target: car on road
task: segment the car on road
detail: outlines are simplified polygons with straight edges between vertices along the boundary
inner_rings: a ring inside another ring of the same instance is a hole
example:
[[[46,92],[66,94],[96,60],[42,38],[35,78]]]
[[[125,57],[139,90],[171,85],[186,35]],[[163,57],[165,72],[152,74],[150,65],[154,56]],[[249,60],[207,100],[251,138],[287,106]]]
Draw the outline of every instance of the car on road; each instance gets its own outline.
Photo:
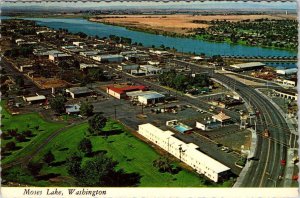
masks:
[[[285,166],[286,164],[286,160],[282,159],[280,162],[282,166]]]

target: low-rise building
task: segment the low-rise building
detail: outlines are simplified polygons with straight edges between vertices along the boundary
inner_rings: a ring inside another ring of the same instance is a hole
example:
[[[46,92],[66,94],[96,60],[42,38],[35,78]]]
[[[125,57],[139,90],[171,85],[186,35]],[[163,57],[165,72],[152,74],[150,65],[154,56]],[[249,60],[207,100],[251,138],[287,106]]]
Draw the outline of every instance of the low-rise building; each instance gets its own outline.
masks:
[[[227,115],[222,111],[218,114],[213,116],[212,115],[212,119],[216,122],[217,121],[221,123],[221,127],[222,126],[227,123],[231,121],[231,117],[230,117]]]
[[[79,114],[80,112],[80,105],[76,104],[72,105],[66,105],[65,107],[65,111],[68,115],[73,114]]]
[[[298,70],[297,68],[291,68],[287,69],[280,69],[276,70],[276,73],[282,75],[288,75],[295,74],[299,71]]]
[[[107,86],[107,93],[114,97],[118,99],[125,99],[127,98],[127,94],[126,93],[134,91],[142,91],[147,89],[146,87],[141,85],[139,86],[130,86],[126,85],[122,86],[123,85],[115,86],[117,85]]]
[[[85,52],[80,52],[79,54],[86,57],[94,56],[98,54],[100,52],[96,51],[83,51]]]
[[[72,98],[76,98],[80,97],[87,96],[91,95],[93,92],[92,90],[86,87],[71,87],[73,88],[66,89],[66,93],[69,93]]]
[[[42,103],[46,101],[46,97],[43,95],[38,95],[34,96],[26,97],[24,96],[23,98],[25,102],[30,102],[28,103],[33,104]]]
[[[162,94],[155,92],[151,93],[138,96],[138,101],[142,104],[146,105],[158,103],[164,102],[165,96]]]
[[[53,61],[54,62],[58,62],[64,60],[66,60],[72,57],[71,55],[63,53],[60,53],[56,54],[50,54],[49,56],[49,60]]]
[[[297,101],[298,95],[297,91],[296,90],[288,89],[276,89],[275,88],[274,93],[277,95],[284,98]]]
[[[161,68],[150,65],[140,65],[140,69],[144,71],[145,71],[146,75],[153,75],[162,73],[162,69]]]
[[[120,62],[118,63],[122,62],[124,57],[122,55],[116,54],[114,55],[101,55],[93,56],[93,59],[97,61],[104,62],[112,63],[115,62]]]
[[[180,140],[173,136],[175,134],[170,131],[164,131],[160,129],[149,123],[138,126],[138,133],[169,153],[171,154],[191,167],[198,173],[203,174],[210,179],[215,182],[217,182],[228,177],[228,175],[230,168],[226,166],[214,159],[208,156],[199,150],[198,146],[192,143],[186,143]]]
[[[81,42],[77,41],[72,43],[74,44],[72,45],[78,46],[78,47],[86,45],[84,42]]]
[[[258,62],[247,62],[249,63],[234,64],[229,66],[232,68],[242,71],[257,69],[260,69],[264,67],[265,65],[264,63]]]
[[[127,64],[129,65],[125,64],[121,63],[123,64],[118,65],[118,70],[125,71],[123,72],[131,73],[132,70],[137,70],[140,66],[136,64]]]
[[[80,63],[80,70],[82,70],[88,68],[94,68],[101,67],[99,65],[95,64],[90,64]]]

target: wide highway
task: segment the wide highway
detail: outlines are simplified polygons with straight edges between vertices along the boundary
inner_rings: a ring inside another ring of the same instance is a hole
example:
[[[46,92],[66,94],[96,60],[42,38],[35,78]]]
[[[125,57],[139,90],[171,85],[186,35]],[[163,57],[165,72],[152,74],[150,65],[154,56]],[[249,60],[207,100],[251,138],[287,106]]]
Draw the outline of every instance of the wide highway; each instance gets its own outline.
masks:
[[[228,86],[235,84],[236,90],[244,99],[249,100],[248,102],[255,110],[260,112],[256,119],[257,127],[257,146],[255,154],[255,159],[252,163],[242,183],[241,187],[271,187],[283,185],[283,182],[278,178],[284,175],[284,170],[285,166],[281,165],[281,160],[286,160],[287,156],[287,148],[291,147],[293,148],[297,146],[295,141],[291,141],[291,145],[289,145],[289,140],[291,135],[293,140],[296,138],[294,134],[291,134],[285,120],[279,112],[270,101],[269,101],[252,88],[231,78],[221,74],[214,74],[214,77]],[[264,129],[268,129],[270,132],[270,137],[264,137],[262,133]]]

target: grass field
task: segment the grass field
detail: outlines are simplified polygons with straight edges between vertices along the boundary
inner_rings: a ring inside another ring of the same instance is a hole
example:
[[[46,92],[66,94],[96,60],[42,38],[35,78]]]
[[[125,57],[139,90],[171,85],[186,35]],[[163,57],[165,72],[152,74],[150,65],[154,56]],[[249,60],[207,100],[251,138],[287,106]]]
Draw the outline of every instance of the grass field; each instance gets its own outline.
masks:
[[[113,121],[109,121],[106,126],[105,130],[116,130],[121,129],[119,133],[114,135],[109,135],[108,137],[94,136],[89,137],[92,142],[94,152],[106,151],[108,156],[112,157],[114,160],[119,162],[117,169],[124,169],[126,173],[137,173],[141,175],[140,186],[143,187],[199,187],[204,186],[204,179],[193,173],[186,170],[183,170],[178,173],[173,175],[169,173],[160,173],[152,164],[153,160],[159,158],[159,154],[154,151],[150,146],[134,137],[119,124]],[[64,184],[72,184],[73,180],[68,176],[64,162],[68,156],[69,156],[77,150],[77,146],[81,139],[85,137],[85,133],[88,127],[88,123],[85,123],[69,129],[59,135],[44,148],[39,155],[32,160],[36,161],[40,161],[45,153],[50,150],[55,156],[56,163],[62,165],[53,167],[44,166],[41,173],[46,175],[52,173],[61,175],[57,178],[64,178]],[[90,158],[84,157],[83,163]],[[50,183],[46,185],[55,185]],[[60,185],[58,182],[56,185]]]
[[[18,146],[22,148],[12,152],[11,155],[7,156],[1,160],[2,164],[6,164],[6,163],[18,160],[18,159],[27,155],[32,151],[35,146],[39,144],[43,141],[53,132],[64,126],[64,124],[58,123],[53,123],[45,121],[42,118],[39,114],[35,113],[16,115],[11,115],[4,107],[5,101],[1,101],[1,109],[2,107],[1,113],[2,117],[1,122],[2,126],[0,130],[5,131],[9,129],[18,129],[18,133],[28,129],[32,131],[35,136],[30,138],[30,140],[25,142],[21,142],[16,144]],[[8,140],[1,140],[2,145],[5,145],[7,142],[16,141],[12,138]],[[39,125],[38,129],[34,128]]]

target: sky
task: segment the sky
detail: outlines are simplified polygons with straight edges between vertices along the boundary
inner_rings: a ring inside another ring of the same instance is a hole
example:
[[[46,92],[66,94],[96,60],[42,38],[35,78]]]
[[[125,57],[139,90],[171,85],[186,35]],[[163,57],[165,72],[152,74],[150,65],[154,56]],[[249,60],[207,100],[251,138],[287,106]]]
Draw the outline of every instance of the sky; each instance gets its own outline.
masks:
[[[178,9],[234,9],[267,9],[295,9],[296,11],[297,6],[297,2],[274,2],[270,3],[266,2],[258,2],[260,3],[252,2],[211,2],[205,1],[207,2],[189,2],[191,3],[183,2],[171,2],[167,3],[159,2],[114,2],[108,3],[104,2],[94,3],[91,2],[87,3],[78,2],[78,3],[63,2],[57,3],[59,2],[45,3],[47,2],[39,3],[7,3],[2,2],[1,5],[2,8],[16,8],[25,7],[29,9],[34,7],[39,6],[46,9],[52,8],[56,8],[58,7],[63,9],[66,8],[71,8],[71,7],[84,9],[88,8],[95,9],[105,9],[109,8],[122,9],[138,8],[145,9],[149,8],[154,9],[160,9],[158,8],[165,9],[169,8]]]

